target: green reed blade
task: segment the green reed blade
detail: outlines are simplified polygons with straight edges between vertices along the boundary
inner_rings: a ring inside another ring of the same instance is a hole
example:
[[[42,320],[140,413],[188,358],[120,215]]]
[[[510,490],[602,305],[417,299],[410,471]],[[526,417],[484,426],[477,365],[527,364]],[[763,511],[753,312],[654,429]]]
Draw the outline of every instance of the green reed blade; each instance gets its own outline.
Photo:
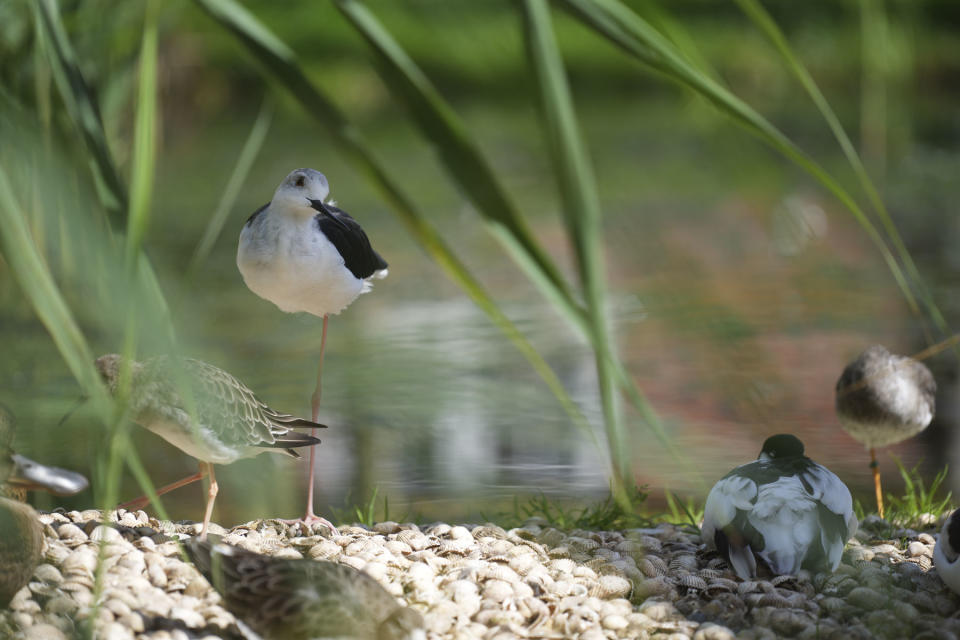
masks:
[[[120,225],[126,209],[127,196],[123,181],[113,162],[103,127],[99,108],[80,70],[80,66],[62,23],[56,0],[37,0],[30,3],[38,28],[50,50],[49,61],[53,76],[61,97],[90,154],[90,167],[98,193],[113,224]]]
[[[858,179],[862,188],[878,217],[882,226],[901,261],[935,325],[943,335],[950,335],[950,330],[942,313],[936,304],[930,291],[920,274],[873,181],[870,177],[856,149],[827,100],[809,72],[793,51],[780,28],[758,0],[735,0],[742,10],[771,42],[783,59],[786,65],[806,91],[826,122]],[[927,334],[928,345],[935,341]],[[868,40],[864,32],[863,37],[865,44]],[[866,0],[860,4],[866,5]]]
[[[338,107],[307,78],[297,61],[295,54],[244,8],[233,0],[194,0],[210,16],[239,39],[269,76],[293,95],[308,114],[326,127],[332,137],[348,158],[375,186],[415,240],[506,336],[523,355],[546,384],[577,427],[599,448],[599,444],[589,423],[550,366],[510,319],[501,310],[492,297],[453,252],[434,227],[388,174],[357,127],[346,119]]]
[[[193,252],[187,271],[187,278],[191,277],[206,259],[219,236],[230,212],[239,196],[240,189],[246,180],[270,128],[274,110],[272,101],[268,96],[264,99],[257,117],[242,148],[230,177],[218,204],[208,223],[203,235]]]
[[[614,496],[626,502],[625,485],[633,477],[631,447],[623,426],[613,366],[602,354],[607,351],[613,351],[606,309],[606,283],[600,202],[593,170],[577,123],[573,102],[551,23],[546,0],[525,0],[523,4],[527,51],[538,82],[546,136],[551,149],[550,155],[561,195],[568,238],[574,247],[592,332],[602,348],[596,352],[596,365],[605,425],[612,460]]]
[[[906,277],[882,236],[851,195],[818,163],[798,147],[778,129],[750,106],[703,72],[691,66],[668,40],[648,23],[617,0],[562,0],[579,19],[598,33],[631,55],[673,80],[692,89],[704,97],[719,110],[729,116],[812,176],[829,191],[848,209],[877,248],[911,309],[915,313],[919,313],[919,308]]]

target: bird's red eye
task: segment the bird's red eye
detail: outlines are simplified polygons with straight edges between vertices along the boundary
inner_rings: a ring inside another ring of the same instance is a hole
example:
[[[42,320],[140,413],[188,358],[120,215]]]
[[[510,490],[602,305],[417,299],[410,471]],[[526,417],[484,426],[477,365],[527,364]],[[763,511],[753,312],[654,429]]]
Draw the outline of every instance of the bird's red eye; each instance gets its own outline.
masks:
[[[305,183],[305,180],[303,176],[299,176],[296,181],[295,184],[296,187],[303,187]]]

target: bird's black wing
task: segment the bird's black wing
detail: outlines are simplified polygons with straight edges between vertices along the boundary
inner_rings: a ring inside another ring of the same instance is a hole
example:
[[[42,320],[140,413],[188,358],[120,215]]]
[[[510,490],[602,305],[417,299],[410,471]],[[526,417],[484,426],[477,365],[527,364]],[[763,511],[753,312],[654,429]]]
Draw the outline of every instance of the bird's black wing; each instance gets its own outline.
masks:
[[[258,216],[266,210],[270,203],[268,202],[255,211],[247,220],[244,226],[250,226],[255,220]]]
[[[357,279],[365,279],[377,272],[387,268],[387,263],[372,247],[367,235],[359,224],[346,212],[334,206],[327,204],[322,204],[323,209],[315,218],[319,228],[335,247],[343,258],[346,266]]]

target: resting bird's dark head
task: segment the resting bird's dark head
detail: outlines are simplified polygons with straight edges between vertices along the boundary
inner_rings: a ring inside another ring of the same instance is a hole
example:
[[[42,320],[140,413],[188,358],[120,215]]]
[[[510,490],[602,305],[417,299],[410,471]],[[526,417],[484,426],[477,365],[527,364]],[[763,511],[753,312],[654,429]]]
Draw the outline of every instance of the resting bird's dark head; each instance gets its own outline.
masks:
[[[804,456],[804,445],[797,437],[791,434],[779,434],[767,438],[764,443],[758,459],[764,460],[779,459]]]

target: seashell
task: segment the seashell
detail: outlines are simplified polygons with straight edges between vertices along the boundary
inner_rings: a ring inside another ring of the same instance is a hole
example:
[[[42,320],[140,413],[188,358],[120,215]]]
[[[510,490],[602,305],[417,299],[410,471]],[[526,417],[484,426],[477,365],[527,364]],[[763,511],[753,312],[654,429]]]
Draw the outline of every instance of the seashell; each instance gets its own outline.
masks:
[[[698,575],[705,580],[709,581],[721,578],[723,577],[723,572],[717,569],[709,568],[703,568],[698,571]]]
[[[412,529],[405,529],[396,534],[396,539],[406,544],[414,551],[418,551],[426,548],[430,543],[429,538],[418,530]]]
[[[619,598],[627,598],[632,590],[632,585],[630,581],[619,576],[613,575],[603,575],[598,578],[590,589],[589,594],[593,596],[604,599]]]
[[[335,543],[329,540],[322,540],[308,549],[308,556],[315,560],[335,560],[342,552],[341,547]]]
[[[761,589],[760,582],[756,581],[744,581],[737,586],[737,592],[742,595],[759,592]]]
[[[668,566],[671,572],[681,571],[694,572],[698,569],[698,563],[695,555],[691,554],[684,554],[675,556],[671,559]]]
[[[570,548],[565,545],[561,545],[549,549],[548,554],[549,558],[569,558],[572,556],[572,552]]]
[[[63,562],[61,568],[64,575],[78,574],[82,575],[87,574],[91,575],[95,569],[97,564],[97,558],[95,552],[91,549],[87,547],[75,549]]]
[[[601,546],[599,542],[591,538],[576,537],[572,536],[567,538],[566,543],[568,547],[584,552],[590,552],[597,549]]]
[[[462,540],[441,540],[436,551],[437,555],[442,557],[454,554],[461,555],[461,556],[469,554],[470,550],[470,543],[466,543]]]
[[[484,601],[490,601],[496,603],[500,603],[514,595],[514,589],[509,583],[502,580],[493,579],[485,581],[482,594]]]
[[[660,563],[654,562],[654,557],[649,556],[637,562],[637,567],[641,572],[641,573],[649,578],[653,578],[661,576],[666,576],[669,572],[667,568]]]
[[[673,593],[674,586],[671,580],[665,576],[659,576],[657,577],[649,578],[637,583],[634,589],[634,595],[635,599],[647,599],[653,597],[667,596]]]
[[[558,580],[549,586],[549,591],[555,596],[563,598],[570,596],[585,596],[589,593],[585,586],[569,580]]]
[[[448,534],[452,528],[449,524],[441,523],[436,523],[427,527],[426,528],[425,533],[430,536],[443,536]]]
[[[707,588],[707,582],[701,577],[695,574],[682,574],[678,580],[678,585],[685,588],[693,590],[702,591]]]
[[[735,581],[720,577],[722,578],[716,578],[710,581],[707,586],[706,591],[711,594],[721,593],[719,592],[738,593],[738,585]]]
[[[747,596],[746,600],[749,605],[756,607],[765,607],[790,608],[792,604],[790,600],[777,593],[755,593]]]
[[[500,626],[509,627],[513,625],[521,626],[524,622],[523,614],[515,609],[506,609],[494,606],[480,610],[477,614],[473,616],[473,620],[488,627],[493,628]]]
[[[479,572],[483,579],[490,580],[500,580],[509,583],[516,583],[521,581],[519,574],[508,566],[501,564],[489,564]]]
[[[547,565],[551,572],[561,575],[571,575],[577,564],[572,560],[568,558],[557,558],[550,561]]]
[[[363,570],[368,561],[360,557],[347,555],[343,554],[338,559],[339,563],[352,567],[358,570]]]
[[[391,521],[386,521],[374,524],[373,529],[376,533],[384,535],[393,534],[400,530],[400,526],[397,522]]]
[[[593,559],[601,559],[612,562],[626,558],[632,559],[632,557],[628,555],[622,554],[611,549],[600,547],[593,552]]]
[[[508,534],[504,529],[494,524],[489,523],[487,524],[478,526],[473,529],[471,533],[474,539],[478,540],[489,537],[499,539],[506,539]]]
[[[520,599],[517,603],[516,607],[518,612],[523,616],[524,622],[524,626],[531,631],[550,619],[550,611],[548,606],[541,600],[535,597],[527,596]]]
[[[554,528],[546,528],[537,537],[537,541],[541,544],[550,547],[558,546],[563,543],[565,537],[563,533]]]

